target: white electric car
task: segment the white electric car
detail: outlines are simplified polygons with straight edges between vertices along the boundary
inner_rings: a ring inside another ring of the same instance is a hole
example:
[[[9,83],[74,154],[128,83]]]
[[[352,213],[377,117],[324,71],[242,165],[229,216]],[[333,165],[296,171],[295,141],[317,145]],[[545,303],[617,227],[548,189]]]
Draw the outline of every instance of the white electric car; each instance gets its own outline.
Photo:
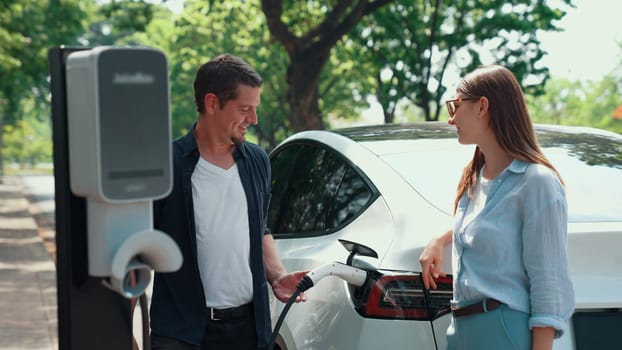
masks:
[[[380,272],[365,286],[357,288],[334,276],[326,277],[306,292],[309,301],[291,305],[278,332],[277,344],[284,350],[363,350],[444,349],[452,287],[450,277],[439,283],[439,290],[425,292],[420,281],[418,257],[428,241],[452,227],[452,208],[457,184],[463,168],[472,157],[474,146],[459,145],[454,127],[440,122],[402,125],[396,124],[325,131],[304,131],[289,137],[271,152],[273,195],[271,201],[269,223],[275,237],[280,256],[289,271],[309,270],[331,261],[346,262],[349,258],[353,265]],[[554,349],[609,349],[619,347],[622,324],[622,135],[591,128],[536,125],[537,135],[545,153],[561,174],[565,182],[569,207],[569,256],[576,297],[576,311],[568,323],[565,335],[554,343]],[[360,254],[351,256],[340,240],[361,244],[376,253],[377,258]],[[272,299],[273,323],[281,316],[285,304]],[[451,273],[449,248],[445,252],[444,271]]]

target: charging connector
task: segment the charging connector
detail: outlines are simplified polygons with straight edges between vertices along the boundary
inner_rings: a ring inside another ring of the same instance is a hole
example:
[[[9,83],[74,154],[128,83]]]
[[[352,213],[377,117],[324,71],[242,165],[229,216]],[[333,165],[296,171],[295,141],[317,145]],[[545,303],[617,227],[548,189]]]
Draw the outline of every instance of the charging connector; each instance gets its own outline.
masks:
[[[335,276],[340,278],[349,283],[358,287],[362,286],[366,282],[368,273],[364,270],[352,266],[337,262],[334,262],[322,265],[311,271],[305,275],[312,281],[313,285],[317,284],[322,278],[329,276]]]
[[[349,283],[358,287],[362,286],[366,283],[368,276],[368,272],[352,266],[337,262],[332,262],[320,266],[307,273],[299,282],[295,291],[286,304],[274,328],[270,343],[268,345],[267,349],[272,350],[277,336],[283,321],[289,309],[299,294],[307,290],[317,284],[322,279],[328,276],[335,276],[340,278]]]

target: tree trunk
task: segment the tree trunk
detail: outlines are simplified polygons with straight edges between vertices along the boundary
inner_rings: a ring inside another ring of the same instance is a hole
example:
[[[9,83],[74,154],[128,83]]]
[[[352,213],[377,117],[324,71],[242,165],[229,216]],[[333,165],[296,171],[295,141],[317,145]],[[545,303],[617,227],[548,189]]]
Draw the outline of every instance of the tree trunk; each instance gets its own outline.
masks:
[[[321,53],[317,52],[310,57],[292,57],[290,65],[288,66],[287,75],[288,88],[287,99],[291,109],[291,113],[288,117],[291,129],[295,131],[310,130],[319,130],[324,129],[322,114],[318,103],[319,97],[319,79],[321,71],[327,61],[329,53]]]
[[[2,150],[4,150],[4,124],[2,120],[2,118],[0,115],[0,177],[5,175],[4,168],[4,159]]]
[[[387,124],[392,124],[394,121],[394,117],[395,117],[394,113],[389,111],[386,109],[383,110],[384,118],[384,123]]]
[[[323,22],[301,35],[296,35],[282,19],[283,11],[283,0],[261,0],[262,8],[265,15],[270,32],[283,46],[289,55],[290,61],[287,72],[287,82],[289,86],[287,100],[290,106],[291,113],[288,117],[291,129],[298,131],[310,129],[323,129],[324,126],[318,100],[319,96],[319,82],[321,73],[330,55],[331,50],[343,36],[351,30],[360,20],[364,16],[369,14],[393,0],[360,0],[356,1],[348,0],[340,0],[335,3]]]

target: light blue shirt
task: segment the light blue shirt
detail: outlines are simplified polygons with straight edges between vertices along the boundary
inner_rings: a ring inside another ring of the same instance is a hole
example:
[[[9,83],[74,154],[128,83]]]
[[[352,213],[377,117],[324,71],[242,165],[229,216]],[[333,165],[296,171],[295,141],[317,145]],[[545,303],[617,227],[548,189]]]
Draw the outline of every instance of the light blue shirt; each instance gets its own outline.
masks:
[[[556,329],[556,337],[560,336],[566,321],[574,311],[574,292],[569,273],[567,254],[567,205],[564,189],[554,172],[546,166],[514,160],[504,171],[491,181],[488,195],[484,209],[461,230],[463,218],[470,201],[466,194],[461,198],[457,209],[453,240],[454,303],[463,306],[489,298],[497,299],[513,309],[530,314],[529,327],[540,326],[550,326]]]

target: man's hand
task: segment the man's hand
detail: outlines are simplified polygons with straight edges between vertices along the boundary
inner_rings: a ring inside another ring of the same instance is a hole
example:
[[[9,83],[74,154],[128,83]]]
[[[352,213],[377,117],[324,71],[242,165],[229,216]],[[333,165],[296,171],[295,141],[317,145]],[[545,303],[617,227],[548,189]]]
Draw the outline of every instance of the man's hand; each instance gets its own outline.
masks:
[[[272,283],[272,289],[275,296],[278,300],[284,303],[289,300],[296,290],[297,285],[302,278],[309,272],[307,271],[298,271],[283,275],[276,279]],[[306,301],[306,296],[304,292],[302,292],[296,297],[295,302],[302,302]]]

